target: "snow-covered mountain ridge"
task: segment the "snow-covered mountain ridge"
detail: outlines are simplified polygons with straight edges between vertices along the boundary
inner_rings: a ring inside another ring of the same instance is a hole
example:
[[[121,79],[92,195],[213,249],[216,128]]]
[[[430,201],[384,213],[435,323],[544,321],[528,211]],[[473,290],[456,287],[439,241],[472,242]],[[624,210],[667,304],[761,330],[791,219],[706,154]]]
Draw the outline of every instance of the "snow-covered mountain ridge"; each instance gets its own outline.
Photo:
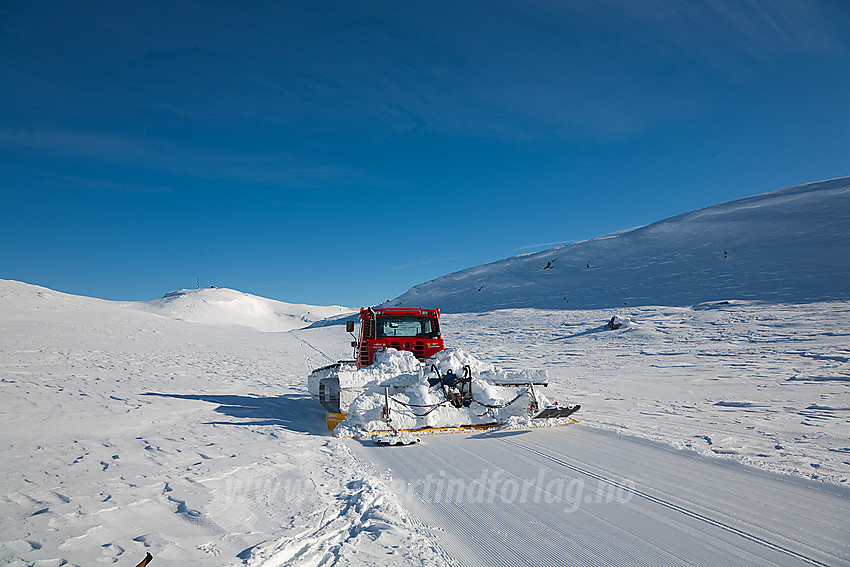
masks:
[[[505,308],[527,307],[551,309],[601,308],[626,305],[657,305],[680,306],[725,299],[739,299],[794,303],[850,298],[850,176],[787,188],[686,213],[636,229],[506,259],[452,273],[418,285],[385,305],[433,305],[450,312],[483,311]]]

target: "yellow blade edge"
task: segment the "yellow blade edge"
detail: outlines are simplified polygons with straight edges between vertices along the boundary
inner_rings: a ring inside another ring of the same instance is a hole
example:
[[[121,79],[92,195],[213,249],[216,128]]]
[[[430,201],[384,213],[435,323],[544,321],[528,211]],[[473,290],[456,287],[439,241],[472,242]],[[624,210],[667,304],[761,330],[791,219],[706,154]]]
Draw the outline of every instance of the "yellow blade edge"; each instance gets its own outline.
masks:
[[[400,433],[409,433],[426,435],[441,434],[450,434],[467,432],[472,431],[483,431],[503,427],[505,424],[493,423],[488,424],[470,425],[447,427],[440,427],[413,429],[402,429],[396,430]],[[336,426],[345,419],[346,414],[329,413],[327,415],[327,421],[329,430],[333,430]],[[533,426],[528,429],[547,427],[559,427],[579,423],[579,420],[569,417],[563,422],[552,424]],[[363,435],[340,435],[340,437],[367,439],[374,434],[387,433],[391,430],[377,430],[367,432]]]

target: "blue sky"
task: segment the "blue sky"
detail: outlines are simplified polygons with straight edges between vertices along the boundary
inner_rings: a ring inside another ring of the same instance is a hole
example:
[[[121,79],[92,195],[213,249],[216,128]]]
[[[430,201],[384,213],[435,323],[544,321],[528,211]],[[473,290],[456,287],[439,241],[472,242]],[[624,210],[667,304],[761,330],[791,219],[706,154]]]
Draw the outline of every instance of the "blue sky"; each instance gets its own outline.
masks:
[[[470,266],[637,226],[724,201],[850,173],[850,4],[842,1],[631,1],[431,2],[383,1],[355,2],[85,1],[73,3],[5,0],[0,13],[0,277],[108,299],[154,299],[175,288],[217,285],[295,303],[369,305],[400,295],[415,284]]]

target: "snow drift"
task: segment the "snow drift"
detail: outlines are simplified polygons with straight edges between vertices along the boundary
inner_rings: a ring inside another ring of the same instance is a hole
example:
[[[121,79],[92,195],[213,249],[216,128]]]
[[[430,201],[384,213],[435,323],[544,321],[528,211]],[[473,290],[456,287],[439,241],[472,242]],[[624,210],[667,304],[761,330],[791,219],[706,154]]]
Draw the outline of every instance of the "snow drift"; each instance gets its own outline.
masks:
[[[562,246],[537,253],[518,256],[452,273],[416,286],[385,305],[437,305],[445,312],[486,311],[499,308],[530,307],[552,309],[602,308],[627,305],[657,305],[682,306],[723,299],[741,299],[777,302],[807,302],[850,298],[850,177],[792,187],[683,214],[637,229]]]

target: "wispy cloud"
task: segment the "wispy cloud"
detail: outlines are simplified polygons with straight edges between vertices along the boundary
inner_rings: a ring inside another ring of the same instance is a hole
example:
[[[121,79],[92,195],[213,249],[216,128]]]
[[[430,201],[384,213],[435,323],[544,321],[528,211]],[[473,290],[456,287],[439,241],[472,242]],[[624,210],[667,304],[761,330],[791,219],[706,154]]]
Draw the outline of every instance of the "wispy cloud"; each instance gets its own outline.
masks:
[[[661,124],[707,111],[717,85],[766,62],[781,62],[791,54],[842,53],[847,61],[847,36],[839,22],[831,21],[827,3],[792,0],[718,0],[702,3],[671,0],[572,2],[533,1],[525,3],[462,2],[436,9],[405,3],[378,9],[342,4],[327,9],[311,3],[284,3],[248,10],[220,7],[207,11],[189,36],[180,21],[196,19],[197,5],[177,2],[155,26],[140,25],[140,14],[157,13],[159,4],[130,7],[117,3],[85,20],[91,28],[70,29],[57,17],[47,29],[40,16],[19,30],[9,44],[24,54],[12,69],[28,80],[39,78],[39,108],[49,105],[57,114],[77,110],[65,101],[71,97],[83,110],[97,104],[100,118],[145,125],[151,122],[217,135],[246,131],[307,132],[325,140],[343,133],[384,138],[410,132],[505,140],[556,138],[610,141],[633,137]],[[80,155],[143,162],[153,159],[181,174],[263,182],[319,182],[359,176],[359,172],[313,163],[300,163],[297,155],[237,156],[162,144],[162,140],[74,133],[81,143]],[[61,132],[42,132],[37,142],[59,149]],[[31,84],[21,80],[19,98],[28,100]],[[49,48],[32,38],[52,37]],[[56,60],[70,66],[57,74]]]
[[[105,132],[43,128],[8,128],[0,130],[0,147],[50,159],[87,159],[107,165],[138,168],[158,173],[191,177],[270,184],[312,184],[364,179],[366,174],[355,169],[319,163],[312,159],[281,152],[249,154],[226,152],[149,136],[135,136]]]
[[[482,55],[459,52],[477,72],[461,82],[455,99],[473,103],[455,123],[474,134],[489,128],[496,135],[534,138],[543,136],[606,141],[628,139],[663,124],[704,114],[712,108],[719,90],[760,72],[765,65],[776,67],[790,56],[837,55],[850,65],[846,32],[829,18],[828,10],[820,3],[789,0],[720,0],[704,3],[663,0],[604,0],[580,3],[539,3],[538,10],[516,15],[510,24],[484,20],[489,29],[475,31],[480,44],[493,46],[492,50],[482,50]],[[504,53],[498,41],[519,47],[512,53]],[[494,66],[494,57],[500,57],[509,74]]]

